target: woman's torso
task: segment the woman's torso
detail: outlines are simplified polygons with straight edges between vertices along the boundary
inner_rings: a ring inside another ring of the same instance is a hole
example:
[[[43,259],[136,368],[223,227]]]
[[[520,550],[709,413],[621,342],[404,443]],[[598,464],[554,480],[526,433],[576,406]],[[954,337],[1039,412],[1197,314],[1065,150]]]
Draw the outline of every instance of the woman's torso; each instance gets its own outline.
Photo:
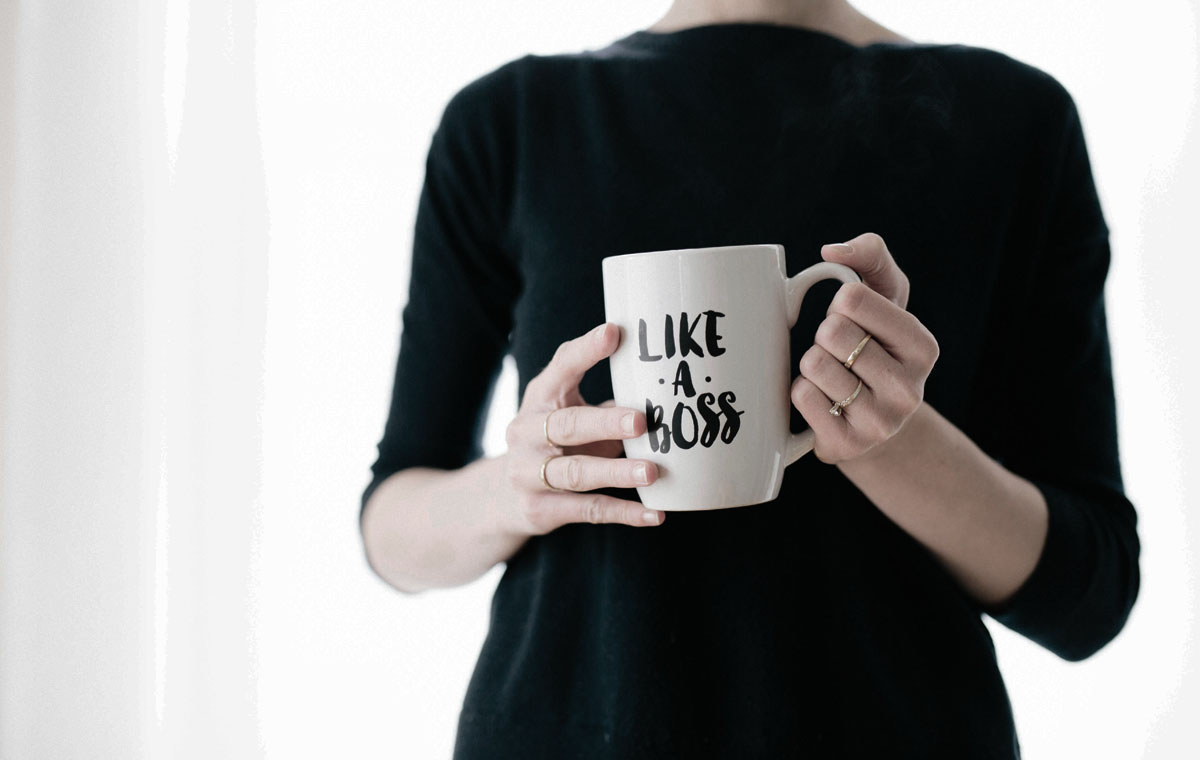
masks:
[[[926,400],[970,434],[980,435],[980,376],[1000,369],[1012,351],[1000,328],[1022,289],[1020,251],[1040,234],[1036,100],[1022,100],[1038,75],[998,53],[960,46],[878,45],[861,49],[809,30],[732,23],[651,36],[639,31],[602,50],[555,56],[527,56],[490,74],[479,96],[503,98],[510,153],[505,246],[521,273],[511,338],[522,390],[562,343],[604,320],[599,261],[605,256],[638,251],[767,242],[785,245],[789,274],[819,260],[819,247],[869,230],[880,233],[913,285],[909,307],[939,339],[942,357],[926,388]],[[780,497],[770,504],[711,512],[671,513],[657,529],[575,523],[531,540],[509,562],[493,601],[491,626],[463,707],[455,757],[653,757],[832,755],[1013,757],[1018,754],[1010,707],[981,614],[927,551],[874,508],[838,471],[808,456],[788,469]],[[808,346],[835,285],[815,288],[791,337],[794,359]],[[592,404],[612,396],[605,362],[586,374],[580,392]]]

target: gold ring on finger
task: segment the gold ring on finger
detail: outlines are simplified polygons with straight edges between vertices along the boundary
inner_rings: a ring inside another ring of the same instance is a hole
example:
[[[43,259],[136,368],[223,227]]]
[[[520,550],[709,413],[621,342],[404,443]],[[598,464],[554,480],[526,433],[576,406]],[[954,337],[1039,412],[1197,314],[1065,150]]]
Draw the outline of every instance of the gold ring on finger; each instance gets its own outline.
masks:
[[[554,491],[562,491],[567,489],[558,488],[548,483],[546,474],[547,464],[553,459],[561,455],[553,454],[546,457],[542,462],[540,468],[540,480],[547,489]]]
[[[849,370],[858,357],[865,346],[872,337],[868,332],[860,341],[843,364]]]
[[[830,414],[836,416],[841,416],[842,410],[853,402],[859,394],[863,386],[862,380],[860,379],[856,388],[852,394],[844,400],[840,402],[835,402],[829,410]]]
[[[545,439],[550,446],[554,448],[560,448],[559,444],[555,443],[551,438],[549,432],[549,420],[551,416],[558,409],[552,409],[547,414],[544,419],[543,427]]]

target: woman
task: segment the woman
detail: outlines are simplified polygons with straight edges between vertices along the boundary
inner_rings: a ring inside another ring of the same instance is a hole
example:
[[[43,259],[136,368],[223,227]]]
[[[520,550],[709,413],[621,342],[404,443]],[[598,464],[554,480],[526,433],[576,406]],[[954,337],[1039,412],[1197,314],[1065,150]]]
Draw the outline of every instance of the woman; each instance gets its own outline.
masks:
[[[1020,756],[1012,716],[983,612],[1070,661],[1089,657],[1121,629],[1139,588],[1137,520],[1121,484],[1103,291],[1109,260],[1108,238],[1074,101],[1053,77],[1001,54],[971,46],[916,44],[863,17],[845,2],[677,0],[661,21],[598,50],[514,60],[467,85],[450,100],[430,147],[415,234],[412,276],[390,414],[360,516],[368,562],[383,579],[405,592],[465,583],[504,560],[488,634],[460,716],[456,757],[996,757]],[[622,457],[621,440],[646,433],[641,411],[612,407],[606,358],[616,349],[620,332],[604,324],[599,261],[615,253],[747,243],[783,242],[792,273],[822,258],[855,268],[864,283],[838,288],[825,314],[805,312],[793,336],[795,429],[807,424],[816,432],[815,453],[790,467],[777,501],[746,508],[665,514],[642,508],[632,487],[655,481],[654,464]],[[512,352],[520,374],[520,410],[507,429],[507,453],[482,459],[478,440],[493,381],[503,354]]]

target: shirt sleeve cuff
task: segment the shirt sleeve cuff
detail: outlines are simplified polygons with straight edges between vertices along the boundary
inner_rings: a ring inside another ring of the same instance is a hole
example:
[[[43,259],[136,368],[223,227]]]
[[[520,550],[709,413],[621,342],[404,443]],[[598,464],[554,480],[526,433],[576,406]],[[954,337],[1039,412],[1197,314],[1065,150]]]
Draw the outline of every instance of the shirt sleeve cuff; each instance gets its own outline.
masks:
[[[1049,518],[1048,529],[1043,550],[1031,574],[1011,597],[998,605],[984,606],[983,610],[1000,623],[1043,646],[1066,660],[1077,661],[1090,656],[1114,636],[1124,622],[1124,615],[1115,625],[1104,616],[1094,615],[1097,605],[1111,609],[1111,605],[1100,603],[1100,599],[1116,597],[1122,591],[1118,588],[1107,588],[1112,570],[1098,567],[1098,556],[1113,556],[1097,550],[1104,538],[1091,511],[1099,507],[1073,492],[1046,482],[1033,480],[1046,500]]]

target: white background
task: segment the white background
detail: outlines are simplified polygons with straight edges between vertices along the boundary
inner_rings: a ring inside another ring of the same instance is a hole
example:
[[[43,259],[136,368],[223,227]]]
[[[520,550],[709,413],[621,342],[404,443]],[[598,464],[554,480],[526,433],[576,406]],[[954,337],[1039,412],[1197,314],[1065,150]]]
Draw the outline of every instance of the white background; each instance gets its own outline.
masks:
[[[0,12],[0,351],[0,757],[449,757],[462,696],[486,629],[488,606],[500,569],[463,588],[403,597],[371,575],[362,557],[356,514],[389,401],[414,218],[429,138],[447,100],[468,81],[519,55],[595,48],[658,19],[668,2],[326,2],[190,3],[174,0],[103,13],[21,1]],[[1108,292],[1126,486],[1141,516],[1143,590],[1125,631],[1099,655],[1072,665],[992,624],[1027,758],[1179,758],[1200,752],[1200,608],[1196,563],[1200,518],[1195,510],[1198,403],[1196,213],[1200,206],[1197,5],[1183,0],[972,4],[939,0],[901,4],[869,0],[860,9],[911,39],[987,46],[1037,66],[1063,81],[1079,106],[1115,256]],[[495,453],[515,404],[515,378],[506,371],[492,412],[487,448]]]

